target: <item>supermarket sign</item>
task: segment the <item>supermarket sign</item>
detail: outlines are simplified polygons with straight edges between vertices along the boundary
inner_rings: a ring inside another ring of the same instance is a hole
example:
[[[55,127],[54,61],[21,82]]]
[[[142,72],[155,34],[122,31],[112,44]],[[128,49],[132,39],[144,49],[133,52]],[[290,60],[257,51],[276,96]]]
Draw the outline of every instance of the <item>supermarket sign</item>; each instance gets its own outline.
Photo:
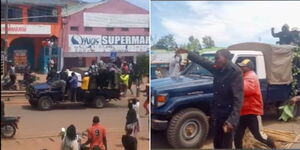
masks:
[[[70,34],[69,37],[69,51],[72,52],[145,52],[149,50],[149,36],[143,35],[84,35]]]
[[[37,34],[50,35],[51,33],[51,26],[49,25],[31,25],[15,24],[8,24],[8,34]],[[1,24],[1,34],[5,34],[5,24]]]

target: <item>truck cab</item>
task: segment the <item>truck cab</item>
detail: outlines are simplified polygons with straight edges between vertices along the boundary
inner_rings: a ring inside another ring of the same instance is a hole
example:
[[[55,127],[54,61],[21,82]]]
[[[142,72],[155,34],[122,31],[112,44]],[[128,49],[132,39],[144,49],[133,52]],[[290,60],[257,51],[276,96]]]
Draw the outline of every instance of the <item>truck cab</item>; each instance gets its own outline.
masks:
[[[213,75],[207,70],[198,64],[190,63],[185,69],[177,80],[173,79],[169,77],[160,79],[151,80],[151,95],[152,117],[151,122],[153,131],[154,130],[166,131],[167,140],[172,147],[177,148],[198,148],[202,146],[207,136],[209,129],[210,103],[213,101]],[[233,54],[232,63],[238,63],[245,59],[250,59],[254,64],[254,69],[260,81],[261,90],[265,107],[269,104],[273,104],[277,105],[285,101],[289,98],[290,86],[286,84],[280,85],[271,85],[267,83],[265,58],[263,53],[259,51],[243,49],[244,50],[229,50]],[[201,55],[214,63],[215,52],[206,52]]]

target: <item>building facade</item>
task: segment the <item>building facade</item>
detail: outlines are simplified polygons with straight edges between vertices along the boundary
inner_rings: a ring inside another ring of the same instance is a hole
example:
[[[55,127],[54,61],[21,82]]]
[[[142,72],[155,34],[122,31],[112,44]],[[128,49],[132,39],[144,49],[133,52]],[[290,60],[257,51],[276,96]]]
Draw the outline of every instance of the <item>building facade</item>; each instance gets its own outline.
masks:
[[[124,0],[104,0],[104,1],[79,7],[68,8],[63,13],[62,28],[63,40],[62,44],[64,61],[64,66],[68,68],[75,67],[86,67],[91,65],[92,61],[99,61],[100,59],[106,62],[111,60],[112,57],[119,57],[126,60],[135,60],[136,56],[145,53],[149,52],[149,12]]]
[[[66,4],[61,1],[57,0],[53,0],[49,2],[45,1],[39,1],[21,0],[12,0],[8,1],[8,9],[6,12],[6,5],[5,1],[1,0],[1,50],[3,54],[5,42],[5,15],[8,11],[7,19],[8,25],[7,46],[8,48],[6,53],[8,62],[12,62],[17,67],[23,67],[29,64],[34,71],[43,71],[45,65],[47,60],[45,56],[50,54],[49,53],[45,53],[46,49],[49,50],[49,43],[51,40],[51,47],[55,49],[61,47],[61,38],[62,20],[61,13],[62,9]]]

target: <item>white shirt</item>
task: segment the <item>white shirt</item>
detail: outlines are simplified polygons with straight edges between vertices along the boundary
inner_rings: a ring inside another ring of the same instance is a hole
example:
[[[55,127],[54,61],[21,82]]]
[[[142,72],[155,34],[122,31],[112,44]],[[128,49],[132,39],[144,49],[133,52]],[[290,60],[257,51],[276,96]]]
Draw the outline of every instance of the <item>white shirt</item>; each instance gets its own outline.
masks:
[[[78,139],[76,137],[76,139],[72,141],[70,140],[65,136],[61,145],[61,150],[80,150],[79,147]]]
[[[139,108],[140,102],[138,101],[137,100],[136,104],[133,104],[133,108],[136,112],[138,120],[140,118],[139,113]]]

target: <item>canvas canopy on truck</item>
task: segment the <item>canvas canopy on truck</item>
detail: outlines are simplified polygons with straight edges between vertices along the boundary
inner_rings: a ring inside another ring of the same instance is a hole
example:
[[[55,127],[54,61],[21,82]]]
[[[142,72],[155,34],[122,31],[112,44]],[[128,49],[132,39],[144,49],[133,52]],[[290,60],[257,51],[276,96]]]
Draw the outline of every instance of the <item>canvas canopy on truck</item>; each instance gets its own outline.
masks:
[[[266,74],[267,82],[270,84],[276,85],[289,84],[293,81],[292,72],[292,67],[293,51],[296,47],[295,46],[287,45],[274,45],[262,43],[250,42],[248,43],[243,43],[232,45],[228,47],[228,50],[244,50],[261,51],[264,55],[265,62],[266,68]]]

